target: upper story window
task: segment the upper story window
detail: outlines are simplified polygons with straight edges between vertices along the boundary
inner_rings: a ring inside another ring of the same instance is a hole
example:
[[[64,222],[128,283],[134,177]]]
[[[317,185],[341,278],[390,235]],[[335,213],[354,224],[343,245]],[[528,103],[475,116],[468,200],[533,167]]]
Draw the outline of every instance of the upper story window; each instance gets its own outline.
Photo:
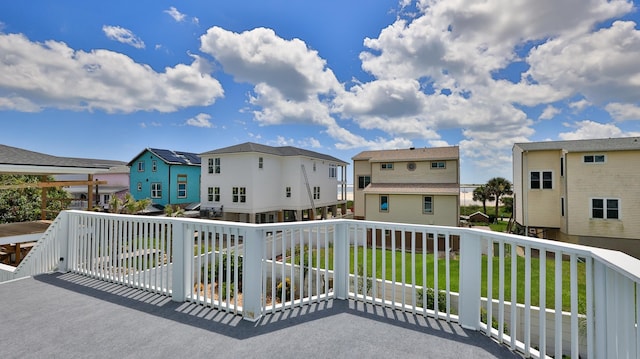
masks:
[[[584,155],[583,160],[584,163],[604,163],[605,161],[605,155]]]
[[[219,202],[220,200],[220,188],[218,187],[208,187],[208,201],[211,202]]]
[[[382,171],[383,170],[393,170],[393,163],[381,163],[380,167]]]
[[[358,189],[363,189],[368,185],[370,184],[371,180],[370,176],[358,176]]]
[[[138,193],[140,191],[142,191],[142,184],[143,183],[139,182],[137,184],[137,189]]]
[[[591,208],[592,218],[599,219],[620,219],[619,206],[619,199],[597,198],[593,198],[591,201]]]
[[[446,167],[446,162],[444,161],[432,161],[431,164],[431,169],[445,169]]]
[[[313,165],[313,172],[316,172],[317,168],[316,166],[316,162],[314,160]]]
[[[337,165],[333,164],[330,164],[329,167],[329,178],[337,178]]]
[[[213,158],[209,158],[208,161],[208,173],[210,174],[214,173],[214,162]]]
[[[553,187],[552,182],[553,184],[552,177],[552,171],[532,171],[530,174],[530,189],[552,189]]]
[[[219,158],[214,158],[214,172],[217,174],[221,173],[221,159]]]
[[[315,186],[313,190],[313,199],[315,200],[319,200],[320,198],[320,188],[319,186]]]
[[[144,172],[145,170],[145,162],[141,161],[139,162],[138,163],[138,172]]]
[[[152,160],[152,171],[155,172],[157,171],[157,162],[156,160]]]
[[[388,195],[380,195],[380,211],[383,212],[388,212],[389,210],[389,200]]]
[[[290,198],[291,196],[291,187],[286,187],[285,190],[285,194],[286,198]]]
[[[564,175],[564,157],[561,157],[560,160],[560,176],[563,177]]]
[[[263,157],[259,157],[258,162],[258,167],[259,169],[263,169],[264,161],[263,162]]]

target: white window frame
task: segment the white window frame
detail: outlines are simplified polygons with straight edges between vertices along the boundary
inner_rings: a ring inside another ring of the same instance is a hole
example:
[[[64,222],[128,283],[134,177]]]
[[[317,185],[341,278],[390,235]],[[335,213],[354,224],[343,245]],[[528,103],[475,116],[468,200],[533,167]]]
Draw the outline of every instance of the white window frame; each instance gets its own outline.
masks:
[[[152,160],[152,172],[157,172],[157,162],[156,160]]]
[[[393,170],[394,168],[394,164],[390,162],[385,162],[387,163],[381,163],[380,165],[380,169],[383,170]]]
[[[208,187],[207,190],[207,198],[209,202],[213,202],[214,196],[214,188],[212,187]]]
[[[537,170],[533,171],[529,171],[529,189],[544,190],[552,190],[554,189],[553,182],[553,178],[554,176],[553,171],[549,170]],[[538,180],[539,184],[538,188],[533,186],[532,175],[535,173],[539,174],[538,175]],[[551,175],[551,176],[550,180],[545,180],[543,176],[547,173]],[[545,182],[550,182],[550,187],[546,188],[545,186]]]
[[[150,192],[151,190],[151,198],[162,198],[162,183],[160,182],[152,182],[151,185]]]
[[[606,162],[606,155],[602,154],[589,154],[583,156],[583,163],[588,164],[601,164]],[[590,159],[590,161],[587,160]]]
[[[263,157],[259,157],[258,160],[258,167],[259,169],[263,169],[264,165],[264,159]]]
[[[145,162],[143,161],[139,161],[138,164],[138,172],[144,172],[145,170]]]
[[[221,159],[220,157],[216,157],[215,159],[214,157],[214,173],[216,174],[220,174],[221,172]]]
[[[287,198],[291,198],[292,193],[291,192],[291,188],[292,187],[288,186],[286,187],[285,188],[285,197]]]
[[[598,220],[600,219],[609,220],[619,220],[622,218],[621,211],[621,199],[617,198],[594,197],[590,199],[590,218]],[[597,200],[601,200],[603,204],[603,208],[596,208],[602,210],[602,217],[598,217],[594,216],[594,201]],[[616,201],[616,206],[615,211],[617,211],[617,217],[609,217],[609,212],[610,210],[608,204],[609,201]]]
[[[337,178],[337,165],[335,164],[330,164],[329,167],[329,178]]]
[[[142,191],[142,184],[143,183],[139,182],[137,184],[137,190],[138,192]]]
[[[208,161],[208,172],[209,174],[213,174],[214,172],[214,160],[213,158],[209,158]]]
[[[313,189],[313,199],[316,200],[320,200],[320,187],[318,186],[314,186]]]
[[[237,203],[246,203],[246,187],[233,187],[232,190],[232,202]]]
[[[434,197],[432,196],[423,196],[422,205],[422,213],[425,214],[429,214],[429,215],[434,213]],[[430,200],[430,210],[427,210],[425,205],[426,203],[426,199],[429,198]]]
[[[430,168],[433,169],[446,169],[446,161],[432,161],[430,165]]]
[[[187,178],[188,178],[186,174],[178,174],[177,177],[177,198],[187,198]]]

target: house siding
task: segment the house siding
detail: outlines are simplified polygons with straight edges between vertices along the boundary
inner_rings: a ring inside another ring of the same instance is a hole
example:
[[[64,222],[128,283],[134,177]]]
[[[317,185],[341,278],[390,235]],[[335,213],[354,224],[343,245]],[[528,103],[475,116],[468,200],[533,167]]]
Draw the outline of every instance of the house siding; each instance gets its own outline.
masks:
[[[387,212],[380,211],[378,194],[367,194],[365,199],[366,215],[366,220],[389,222],[449,226],[458,226],[458,219],[451,213],[457,213],[459,206],[458,196],[448,195],[433,195],[433,214],[427,214],[423,213],[423,197],[426,195],[388,194],[388,200],[389,206]]]

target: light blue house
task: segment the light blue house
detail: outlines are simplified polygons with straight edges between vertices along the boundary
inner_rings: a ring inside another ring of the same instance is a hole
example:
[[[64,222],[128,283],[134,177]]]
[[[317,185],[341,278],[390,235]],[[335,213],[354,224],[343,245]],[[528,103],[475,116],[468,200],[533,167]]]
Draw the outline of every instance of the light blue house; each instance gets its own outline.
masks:
[[[161,149],[147,148],[128,163],[130,170],[130,192],[136,200],[150,198],[154,204],[165,206],[169,204],[174,205],[183,205],[200,202],[200,167],[201,161],[199,156],[194,153],[183,152]]]

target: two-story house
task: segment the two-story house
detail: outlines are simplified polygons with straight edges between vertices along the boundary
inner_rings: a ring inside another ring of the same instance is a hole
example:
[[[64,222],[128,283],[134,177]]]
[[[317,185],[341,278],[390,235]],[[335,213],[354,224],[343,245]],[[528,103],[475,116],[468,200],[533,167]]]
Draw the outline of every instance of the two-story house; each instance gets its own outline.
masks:
[[[174,205],[184,205],[200,201],[200,158],[197,154],[163,149],[146,148],[129,162],[130,193],[137,200],[150,198],[154,204],[165,206],[169,204]]]
[[[344,214],[346,210],[346,162],[328,155],[289,146],[275,147],[250,142],[201,153],[202,164],[201,171],[201,209],[213,209],[222,219],[250,223],[265,223],[314,219],[319,210],[322,218],[326,218],[328,210],[336,217],[338,205]]]
[[[526,235],[618,250],[640,258],[640,223],[636,216],[640,211],[640,138],[611,138],[605,139],[516,143],[513,148],[514,220]]]
[[[459,221],[460,171],[458,146],[447,147],[398,149],[392,150],[364,151],[352,158],[354,162],[354,217],[358,219],[391,222],[452,226],[458,226]]]

